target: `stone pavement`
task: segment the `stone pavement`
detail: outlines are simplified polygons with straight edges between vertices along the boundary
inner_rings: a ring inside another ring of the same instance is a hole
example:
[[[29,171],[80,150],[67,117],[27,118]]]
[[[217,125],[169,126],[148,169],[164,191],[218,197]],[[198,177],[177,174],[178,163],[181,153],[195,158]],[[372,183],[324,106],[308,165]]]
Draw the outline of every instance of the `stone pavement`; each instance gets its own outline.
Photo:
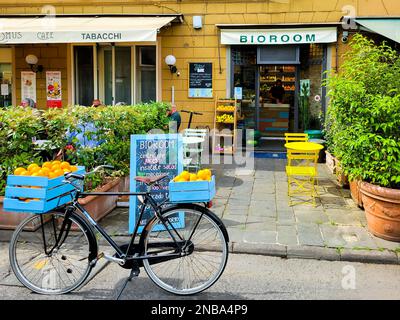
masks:
[[[358,208],[351,198],[349,189],[340,188],[335,181],[335,176],[331,175],[324,164],[319,164],[319,189],[320,199],[315,208],[309,204],[303,204],[290,207],[288,203],[286,174],[284,170],[286,161],[278,159],[256,159],[254,170],[246,170],[234,165],[214,165],[213,170],[216,175],[217,193],[213,201],[212,211],[221,217],[228,230],[231,242],[230,246],[231,252],[269,255],[287,258],[302,258],[395,264],[399,263],[400,243],[391,242],[375,237],[368,232],[364,211]],[[117,208],[101,222],[114,237],[123,239],[127,234],[128,208]]]

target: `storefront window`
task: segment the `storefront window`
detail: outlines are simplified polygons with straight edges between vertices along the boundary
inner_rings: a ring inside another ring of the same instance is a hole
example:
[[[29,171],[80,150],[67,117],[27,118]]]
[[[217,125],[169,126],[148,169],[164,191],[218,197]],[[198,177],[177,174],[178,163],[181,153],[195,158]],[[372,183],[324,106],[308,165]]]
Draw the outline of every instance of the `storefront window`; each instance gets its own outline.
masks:
[[[145,46],[141,47],[137,47],[137,102],[145,102],[156,101],[157,97],[156,96],[157,89],[156,80],[156,46]]]
[[[10,63],[0,63],[0,83],[1,87],[0,94],[0,107],[6,107],[11,105],[12,103],[12,64]]]
[[[93,46],[74,46],[75,72],[75,103],[81,105],[90,106],[94,98],[94,80],[93,71],[94,67],[93,62]]]

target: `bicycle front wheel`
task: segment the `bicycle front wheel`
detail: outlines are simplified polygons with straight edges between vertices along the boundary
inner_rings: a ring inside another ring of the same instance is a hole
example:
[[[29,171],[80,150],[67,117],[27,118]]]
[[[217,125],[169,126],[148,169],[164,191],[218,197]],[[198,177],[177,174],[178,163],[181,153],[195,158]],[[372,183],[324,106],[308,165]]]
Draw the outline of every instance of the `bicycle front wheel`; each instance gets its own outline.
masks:
[[[56,241],[59,237],[62,224],[65,219],[65,214],[52,213],[44,215],[34,215],[24,220],[17,228],[14,233],[10,243],[9,254],[11,267],[14,273],[20,282],[28,288],[35,292],[42,294],[61,294],[69,292],[80,286],[87,278],[91,270],[91,266],[89,261],[90,245],[86,230],[73,215],[68,218],[67,224],[69,230],[68,235],[64,232],[58,245],[55,247]]]
[[[169,209],[161,215],[167,220],[168,230],[163,227],[161,222],[157,217],[147,229],[148,233],[144,242],[145,255],[149,255],[151,258],[143,260],[144,267],[151,280],[157,285],[168,292],[179,295],[192,295],[207,289],[217,281],[224,271],[228,257],[228,240],[215,219],[206,209],[202,210],[193,207],[187,208],[182,207]]]

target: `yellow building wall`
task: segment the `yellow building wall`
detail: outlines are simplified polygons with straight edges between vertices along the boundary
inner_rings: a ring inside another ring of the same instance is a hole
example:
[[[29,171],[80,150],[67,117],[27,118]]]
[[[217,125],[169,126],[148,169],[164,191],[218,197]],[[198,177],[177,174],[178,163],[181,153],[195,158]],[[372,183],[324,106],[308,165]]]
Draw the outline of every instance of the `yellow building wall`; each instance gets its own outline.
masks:
[[[214,107],[214,99],[194,99],[188,98],[188,61],[213,62],[214,88],[214,97],[225,97],[226,93],[227,75],[226,47],[219,44],[219,32],[215,25],[224,23],[233,24],[311,23],[338,22],[343,15],[366,16],[400,16],[400,0],[342,0],[332,1],[310,0],[294,0],[276,1],[262,0],[256,1],[214,0],[187,0],[183,1],[167,0],[138,0],[128,1],[115,0],[99,1],[61,0],[51,1],[54,6],[54,11],[49,7],[43,7],[44,0],[31,0],[28,7],[24,2],[0,0],[0,14],[18,14],[47,13],[68,14],[105,14],[109,13],[138,14],[171,14],[180,13],[184,15],[184,23],[180,25],[175,24],[171,28],[161,31],[161,48],[162,88],[161,101],[171,101],[171,86],[175,87],[175,101],[179,109],[188,109],[204,112],[204,116],[194,117],[194,125],[213,125]],[[66,66],[67,62],[65,45],[57,46],[40,46],[35,49],[42,64],[62,70],[63,78],[63,104],[67,96]],[[177,67],[181,73],[179,77],[172,75],[164,62],[164,57],[169,54],[173,54],[177,59]],[[332,68],[336,67],[342,53],[346,51],[346,45],[339,41],[336,49],[336,44],[332,44]],[[16,49],[17,61],[17,72],[26,69],[26,64],[22,60],[30,47],[26,46],[22,49]],[[192,19],[193,15],[201,15],[203,19],[203,28],[199,30],[193,30]],[[39,93],[46,79],[40,78],[38,82],[38,97],[41,105],[45,98],[44,93]],[[184,128],[187,120],[187,114],[182,114]],[[17,91],[20,95],[20,80],[17,79]],[[51,56],[46,52],[46,48],[52,48]]]

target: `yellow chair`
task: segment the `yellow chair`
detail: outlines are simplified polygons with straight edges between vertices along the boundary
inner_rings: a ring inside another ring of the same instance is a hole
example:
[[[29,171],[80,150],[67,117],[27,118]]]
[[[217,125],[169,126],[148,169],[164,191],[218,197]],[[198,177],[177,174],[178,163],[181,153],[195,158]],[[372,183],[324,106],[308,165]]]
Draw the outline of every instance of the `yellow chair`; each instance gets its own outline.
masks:
[[[308,140],[308,134],[304,133],[285,133],[285,141],[286,143],[293,142],[307,142]]]
[[[305,203],[311,201],[314,207],[316,206],[316,198],[318,195],[316,186],[318,185],[316,178],[318,174],[317,167],[319,154],[319,150],[315,150],[305,151],[303,150],[287,149],[287,156],[288,162],[286,167],[286,171],[288,182],[288,187],[289,205],[292,206],[295,204]],[[298,202],[294,202],[291,198],[297,195],[311,196],[311,200],[309,200]]]

